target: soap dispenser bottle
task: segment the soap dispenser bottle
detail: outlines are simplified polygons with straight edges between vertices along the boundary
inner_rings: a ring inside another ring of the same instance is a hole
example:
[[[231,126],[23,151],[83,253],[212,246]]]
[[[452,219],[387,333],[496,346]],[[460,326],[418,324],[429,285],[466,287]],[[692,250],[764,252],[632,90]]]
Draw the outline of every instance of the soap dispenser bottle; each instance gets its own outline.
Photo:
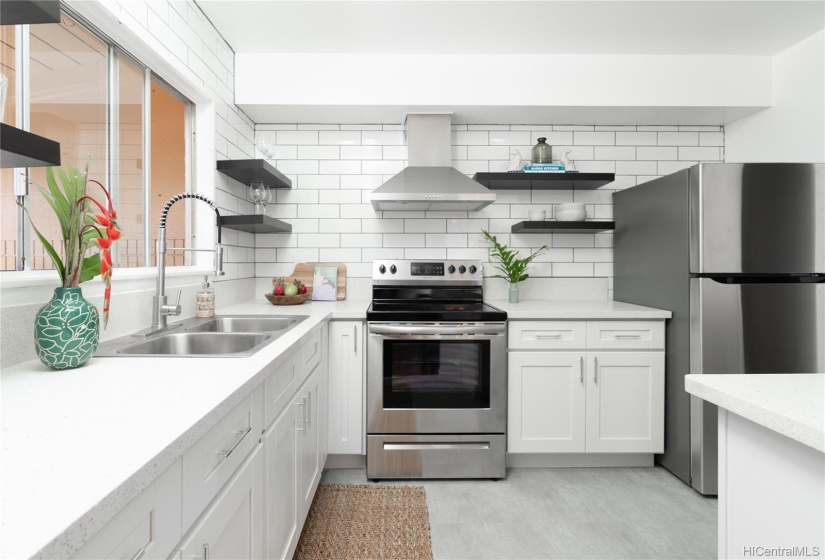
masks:
[[[202,289],[196,293],[196,318],[210,318],[215,316],[215,294],[214,289],[210,287],[209,279],[208,275],[204,275],[204,280],[202,284]]]

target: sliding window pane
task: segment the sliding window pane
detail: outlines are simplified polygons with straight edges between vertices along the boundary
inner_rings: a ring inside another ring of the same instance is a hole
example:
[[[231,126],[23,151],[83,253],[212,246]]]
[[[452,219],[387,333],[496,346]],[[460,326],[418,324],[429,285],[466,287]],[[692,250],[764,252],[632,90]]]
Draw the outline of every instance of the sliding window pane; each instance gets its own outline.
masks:
[[[139,68],[120,56],[118,62],[118,113],[119,129],[116,168],[117,179],[116,204],[123,236],[115,245],[117,252],[117,267],[132,267],[145,266],[144,257],[144,230],[146,226],[144,213],[143,176],[145,169],[143,158],[143,90],[144,74],[143,69]]]
[[[82,170],[89,160],[89,177],[106,184],[107,158],[107,94],[108,46],[64,14],[60,24],[30,26],[30,77],[31,96],[30,113],[31,131],[60,143],[62,166],[71,165]],[[30,213],[39,230],[58,250],[62,251],[61,233],[55,214],[34,188],[29,199]],[[31,252],[26,264],[33,269],[49,269],[54,267],[39,241],[35,240],[27,244]],[[45,172],[42,168],[30,168],[30,177],[37,184],[46,185]],[[89,193],[95,197],[103,195],[98,188],[90,187]]]
[[[151,219],[149,225],[153,245],[152,252],[152,265],[156,260],[154,243],[157,238],[157,227],[162,209],[168,199],[176,194],[186,191],[188,167],[186,151],[186,121],[188,113],[188,103],[170,92],[160,83],[153,81],[151,85]],[[167,247],[191,247],[187,222],[192,223],[191,201],[179,201],[172,208],[168,215],[167,226]],[[187,252],[179,251],[167,251],[166,265],[171,266],[188,264]]]
[[[0,270],[16,270],[16,238],[17,208],[15,203],[14,186],[14,168],[5,168],[0,170],[0,225]],[[0,73],[6,78],[6,101],[2,108],[3,114],[2,123],[14,126],[16,122],[15,99],[16,76],[15,67],[15,26],[9,25],[2,25],[0,31]]]

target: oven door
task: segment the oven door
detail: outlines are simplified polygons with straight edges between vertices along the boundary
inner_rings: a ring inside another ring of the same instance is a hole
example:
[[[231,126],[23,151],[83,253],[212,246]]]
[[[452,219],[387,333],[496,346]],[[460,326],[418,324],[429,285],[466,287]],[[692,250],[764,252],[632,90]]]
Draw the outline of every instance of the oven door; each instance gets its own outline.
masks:
[[[369,323],[367,382],[367,431],[371,434],[421,434],[504,433],[506,424],[506,323]]]

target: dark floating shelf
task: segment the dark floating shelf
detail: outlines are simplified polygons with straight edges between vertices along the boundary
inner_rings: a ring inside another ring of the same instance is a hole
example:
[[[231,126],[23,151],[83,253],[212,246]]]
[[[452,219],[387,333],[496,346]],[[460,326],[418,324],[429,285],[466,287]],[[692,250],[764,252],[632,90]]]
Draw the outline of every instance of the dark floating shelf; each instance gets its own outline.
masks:
[[[223,160],[217,161],[217,170],[245,185],[249,185],[252,181],[260,181],[267,185],[273,189],[287,189],[292,188],[292,181],[265,160],[261,159],[248,159],[246,160]]]
[[[3,2],[3,8],[0,12],[0,25],[6,25],[29,24],[60,23],[60,0],[16,0],[14,1]]]
[[[0,168],[60,166],[61,161],[59,143],[46,138],[14,127],[0,122],[0,148],[2,152],[0,156]]]
[[[252,233],[287,233],[292,231],[292,225],[277,219],[264,215],[232,215],[228,216],[221,216],[220,221],[220,227]]]
[[[615,222],[611,221],[588,221],[575,222],[553,221],[539,221],[535,222],[525,221],[513,225],[511,229],[511,233],[595,233],[613,230],[615,229]]]
[[[474,175],[473,179],[491,190],[540,190],[585,189],[595,189],[615,181],[615,173],[518,173],[496,172],[479,172]]]

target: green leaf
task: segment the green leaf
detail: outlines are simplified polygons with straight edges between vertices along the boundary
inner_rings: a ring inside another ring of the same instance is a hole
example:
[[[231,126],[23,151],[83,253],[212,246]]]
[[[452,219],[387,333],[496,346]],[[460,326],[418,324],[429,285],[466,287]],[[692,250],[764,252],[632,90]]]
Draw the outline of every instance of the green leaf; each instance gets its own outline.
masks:
[[[100,265],[101,267],[100,255],[97,253],[84,259],[80,275],[79,282],[80,283],[91,280],[92,279],[100,274]]]
[[[42,235],[32,222],[32,227],[52,260],[59,275],[62,284],[65,279],[65,268],[61,258],[49,241]],[[25,206],[17,204],[25,211],[31,222],[31,217],[27,208]]]

